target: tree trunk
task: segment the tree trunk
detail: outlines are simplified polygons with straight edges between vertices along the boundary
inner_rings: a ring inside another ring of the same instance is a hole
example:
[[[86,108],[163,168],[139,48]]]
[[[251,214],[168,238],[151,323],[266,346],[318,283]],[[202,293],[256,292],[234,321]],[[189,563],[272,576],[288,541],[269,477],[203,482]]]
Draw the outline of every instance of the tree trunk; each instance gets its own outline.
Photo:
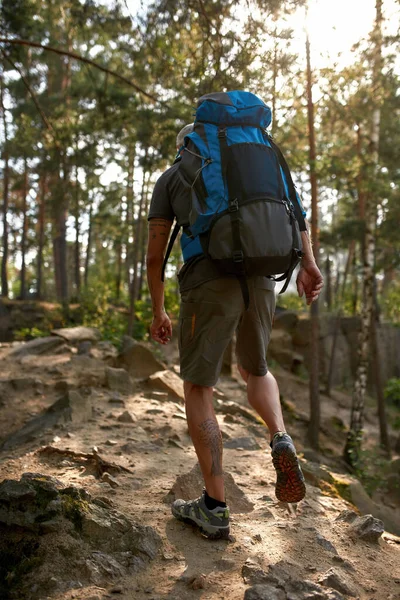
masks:
[[[127,205],[126,214],[126,256],[125,260],[126,274],[126,278],[129,291],[131,288],[132,278],[131,271],[133,259],[133,246],[135,242],[134,237],[135,224],[134,223],[134,173],[135,151],[135,147],[129,147],[128,152],[128,168],[127,175],[126,198]]]
[[[2,75],[0,82],[0,104],[2,112],[4,143],[2,156],[4,164],[3,171],[3,232],[2,251],[1,274],[1,296],[8,297],[9,292],[8,285],[8,254],[9,256],[8,221],[9,191],[9,174],[10,176],[9,164],[8,131],[4,101],[4,80]]]
[[[318,210],[318,193],[316,171],[315,127],[314,122],[314,107],[312,95],[312,76],[310,54],[310,42],[307,34],[306,45],[307,71],[307,104],[309,147],[309,166],[311,189],[311,202],[312,206],[311,227],[311,234],[313,245],[314,256],[318,265],[319,262]],[[320,409],[319,384],[319,304],[318,301],[311,303],[310,315],[311,319],[311,338],[310,342],[311,348],[310,375],[310,413],[309,436],[310,444],[314,449],[318,449],[319,445]]]
[[[388,431],[388,427],[386,411],[386,406],[382,376],[382,368],[379,347],[378,329],[379,325],[377,314],[377,302],[375,297],[374,303],[374,307],[371,324],[371,332],[372,354],[375,365],[374,371],[375,373],[375,384],[377,396],[378,412],[380,431],[380,444],[385,450],[390,459],[391,454],[390,441]]]
[[[75,168],[75,184],[74,207],[75,235],[74,252],[74,276],[76,293],[76,297],[79,298],[81,289],[80,262],[80,223],[79,218],[80,214],[79,207],[79,191],[78,170],[78,166],[76,163]]]
[[[86,291],[88,287],[89,268],[90,264],[91,247],[92,245],[93,211],[93,201],[91,201],[89,210],[88,225],[88,235],[86,251],[85,263],[84,280],[84,285]]]
[[[42,293],[43,269],[43,254],[45,239],[45,205],[46,183],[46,176],[44,172],[40,174],[39,189],[39,200],[38,223],[38,243],[37,266],[37,280],[36,293],[37,299],[42,299],[43,291]]]
[[[376,199],[372,193],[368,193],[365,198],[365,226],[363,243],[363,290],[360,339],[359,344],[358,366],[354,386],[349,432],[344,452],[344,458],[350,465],[354,466],[358,464],[360,457],[362,437],[364,409],[367,383],[367,374],[369,363],[369,356],[371,337],[371,326],[374,314],[375,304],[374,292],[375,282],[374,268],[375,246],[375,232],[377,216],[377,210]],[[372,113],[372,123],[370,140],[372,163],[370,174],[371,180],[375,179],[378,167],[381,108],[382,101],[380,80],[382,71],[382,0],[376,0],[376,17],[373,40],[375,45],[375,51],[373,69],[373,87],[371,94],[374,105]]]
[[[329,312],[331,311],[332,305],[332,283],[331,266],[331,262],[329,254],[327,254],[326,263],[326,291],[325,295],[326,299],[326,307]]]
[[[326,389],[326,394],[330,397],[332,386],[335,360],[338,334],[340,329],[340,325],[343,313],[343,303],[345,291],[345,287],[347,278],[354,252],[355,243],[353,240],[349,247],[345,268],[343,276],[343,280],[340,297],[338,299],[339,308],[335,322],[329,365]]]
[[[130,304],[128,324],[127,335],[132,337],[133,331],[133,326],[135,318],[135,301],[137,297],[137,293],[139,280],[138,265],[138,259],[139,255],[142,221],[142,213],[144,204],[146,172],[143,165],[143,174],[141,194],[134,236],[133,249],[132,263],[134,271],[130,291]],[[146,155],[147,157],[147,150]]]
[[[24,170],[23,179],[22,198],[23,196],[22,205],[22,220],[21,253],[21,261],[20,284],[20,298],[25,301],[26,297],[26,257],[27,245],[28,223],[28,189],[29,185],[28,174],[27,158],[25,154],[24,159]]]
[[[144,277],[145,267],[146,251],[147,245],[147,218],[149,202],[149,187],[150,171],[148,179],[146,186],[145,201],[145,205],[142,220],[141,252],[140,265],[140,272],[138,288],[137,299],[141,301],[143,290]]]

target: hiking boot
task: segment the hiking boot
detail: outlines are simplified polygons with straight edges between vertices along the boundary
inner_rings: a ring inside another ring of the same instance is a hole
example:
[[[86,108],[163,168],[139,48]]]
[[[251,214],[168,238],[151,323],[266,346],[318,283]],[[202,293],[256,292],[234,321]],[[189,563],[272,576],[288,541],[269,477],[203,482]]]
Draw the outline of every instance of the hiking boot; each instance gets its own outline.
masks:
[[[197,526],[207,538],[214,539],[229,539],[229,534],[230,530],[229,523],[229,508],[220,507],[210,510],[206,507],[205,500],[205,493],[204,490],[202,496],[196,500],[185,501],[181,499],[175,500],[172,504],[171,508],[173,516],[177,519]]]
[[[305,481],[297,457],[295,447],[291,438],[287,433],[279,432],[275,434],[271,443],[272,453],[271,452],[274,467],[277,473],[277,480],[275,490],[276,497],[280,501],[288,503],[294,503],[298,502],[304,498],[306,492]]]

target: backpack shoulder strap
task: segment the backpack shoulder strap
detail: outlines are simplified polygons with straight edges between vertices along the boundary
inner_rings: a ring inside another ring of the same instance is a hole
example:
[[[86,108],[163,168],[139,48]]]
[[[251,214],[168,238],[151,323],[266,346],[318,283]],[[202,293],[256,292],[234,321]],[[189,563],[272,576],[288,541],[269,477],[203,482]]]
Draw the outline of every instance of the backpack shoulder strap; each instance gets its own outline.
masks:
[[[299,223],[299,227],[301,231],[306,230],[305,220],[298,202],[295,188],[290,171],[287,163],[280,149],[277,144],[273,141],[272,137],[268,135],[268,140],[277,157],[286,179],[287,184],[289,192],[290,199],[292,202],[297,221]]]
[[[164,259],[162,267],[161,276],[161,281],[164,282],[165,272],[166,266],[173,247],[175,241],[178,235],[181,226],[177,223],[176,223],[170,237],[168,245]]]

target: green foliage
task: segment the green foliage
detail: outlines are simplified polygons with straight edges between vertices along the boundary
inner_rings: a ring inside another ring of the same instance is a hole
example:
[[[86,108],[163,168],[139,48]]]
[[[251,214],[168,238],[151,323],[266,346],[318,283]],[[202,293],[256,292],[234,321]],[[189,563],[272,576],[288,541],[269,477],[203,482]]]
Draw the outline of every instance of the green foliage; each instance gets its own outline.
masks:
[[[396,325],[400,325],[400,313],[399,309],[400,303],[400,282],[396,281],[391,283],[389,288],[382,297],[381,304],[383,314],[386,319]]]
[[[306,311],[306,306],[304,298],[300,298],[297,293],[286,293],[281,295],[277,301],[279,306],[287,310],[300,311]]]
[[[25,327],[14,331],[15,340],[20,341],[26,341],[31,340],[35,338],[45,337],[49,335],[51,328],[44,329],[36,327]]]
[[[385,398],[388,402],[399,408],[400,408],[400,378],[392,378],[387,381],[384,392]]]
[[[112,305],[110,301],[111,295],[111,291],[107,285],[102,286],[98,285],[90,288],[82,294],[78,311],[78,318],[80,323],[85,326],[98,328],[101,333],[103,339],[111,342],[118,347],[120,346],[122,337],[126,333],[127,323],[127,316],[126,311],[121,310]]]
[[[356,475],[360,480],[365,489],[370,496],[377,490],[385,491],[386,487],[386,477],[387,469],[391,461],[387,458],[382,449],[378,447],[362,450],[359,452],[359,459],[356,471]]]

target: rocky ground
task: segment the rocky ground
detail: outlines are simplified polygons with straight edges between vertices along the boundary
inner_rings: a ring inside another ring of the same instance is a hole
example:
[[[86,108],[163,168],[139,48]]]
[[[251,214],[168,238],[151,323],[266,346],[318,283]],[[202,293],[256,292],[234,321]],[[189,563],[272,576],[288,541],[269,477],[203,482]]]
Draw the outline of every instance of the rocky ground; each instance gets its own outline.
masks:
[[[300,452],[307,481],[307,499],[293,507],[275,501],[274,478],[266,429],[246,403],[244,386],[235,375],[222,378],[215,392],[215,405],[224,440],[224,463],[227,476],[227,496],[232,514],[232,540],[212,542],[172,518],[168,504],[176,497],[190,498],[201,492],[202,483],[185,421],[182,385],[176,373],[174,348],[162,363],[147,347],[127,339],[121,355],[110,344],[100,341],[97,331],[79,328],[57,331],[54,336],[23,344],[3,345],[0,349],[0,595],[2,599],[102,600],[106,598],[167,600],[191,599],[274,600],[400,600],[400,504],[396,484],[385,497],[370,498],[357,480],[349,476],[338,458],[348,420],[350,397],[337,391],[330,400],[322,397],[321,455],[307,449],[308,383],[289,372],[276,367],[287,424]],[[377,436],[376,411],[369,409],[366,416],[368,440]],[[399,459],[394,458],[389,476],[395,484],[399,477]]]

